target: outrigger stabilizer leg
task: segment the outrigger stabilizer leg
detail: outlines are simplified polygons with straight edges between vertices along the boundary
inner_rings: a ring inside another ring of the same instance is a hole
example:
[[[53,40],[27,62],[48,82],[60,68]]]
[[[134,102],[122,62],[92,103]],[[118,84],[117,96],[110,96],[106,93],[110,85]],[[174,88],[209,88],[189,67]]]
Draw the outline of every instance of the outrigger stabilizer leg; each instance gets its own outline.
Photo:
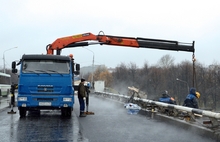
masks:
[[[12,83],[10,91],[11,95],[11,102],[10,103],[11,111],[8,112],[8,114],[16,114],[16,113],[13,109],[13,108],[15,104],[15,95],[14,94],[16,86],[17,85],[13,84]]]

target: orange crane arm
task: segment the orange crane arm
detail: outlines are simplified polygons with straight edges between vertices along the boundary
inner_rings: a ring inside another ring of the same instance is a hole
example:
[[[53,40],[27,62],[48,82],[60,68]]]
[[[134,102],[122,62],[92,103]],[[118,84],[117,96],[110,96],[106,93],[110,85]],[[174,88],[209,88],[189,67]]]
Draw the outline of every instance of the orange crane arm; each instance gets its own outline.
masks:
[[[57,50],[57,55],[60,55],[61,50],[65,48],[77,47],[82,46],[86,46],[94,44],[99,44],[104,45],[102,44],[108,45],[123,46],[139,48],[149,48],[156,49],[169,50],[182,51],[193,52],[195,51],[194,46],[194,40],[192,44],[188,43],[180,43],[176,41],[163,40],[159,39],[136,38],[130,37],[115,36],[109,35],[95,35],[91,33],[83,33],[85,34],[80,34],[56,39],[52,44],[47,45],[46,50],[47,50],[47,54],[54,54],[54,50]],[[90,41],[88,40],[98,41],[96,42],[83,42],[86,41]]]

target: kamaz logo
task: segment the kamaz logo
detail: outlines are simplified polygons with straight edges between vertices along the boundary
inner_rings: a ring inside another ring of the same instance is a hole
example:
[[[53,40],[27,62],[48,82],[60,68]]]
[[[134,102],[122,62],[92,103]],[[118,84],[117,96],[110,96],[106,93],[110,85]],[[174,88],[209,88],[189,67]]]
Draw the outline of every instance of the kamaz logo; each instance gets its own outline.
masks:
[[[47,88],[44,88],[44,91],[47,92]]]
[[[38,85],[38,87],[53,87],[53,85]]]

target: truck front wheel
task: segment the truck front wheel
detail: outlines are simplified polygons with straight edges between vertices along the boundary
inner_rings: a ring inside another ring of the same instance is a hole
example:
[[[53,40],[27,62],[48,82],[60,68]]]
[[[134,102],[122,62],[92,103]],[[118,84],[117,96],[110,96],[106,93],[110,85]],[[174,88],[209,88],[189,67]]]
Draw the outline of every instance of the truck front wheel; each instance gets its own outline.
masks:
[[[72,108],[68,108],[70,107],[66,108],[62,108],[61,111],[61,115],[65,117],[71,117],[72,113]]]
[[[20,117],[25,117],[26,116],[26,112],[27,112],[25,108],[21,107],[20,106],[19,111]]]

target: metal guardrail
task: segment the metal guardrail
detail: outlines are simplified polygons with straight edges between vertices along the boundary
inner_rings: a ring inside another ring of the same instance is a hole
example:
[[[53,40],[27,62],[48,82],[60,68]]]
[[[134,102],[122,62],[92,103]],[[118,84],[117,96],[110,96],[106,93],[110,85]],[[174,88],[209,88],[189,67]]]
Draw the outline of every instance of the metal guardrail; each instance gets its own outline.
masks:
[[[144,99],[135,97],[131,98],[131,96],[129,96],[118,94],[111,93],[105,92],[94,92],[95,94],[100,95],[101,95],[116,99],[120,101],[127,101],[132,99],[134,102],[135,103],[142,107],[143,110],[151,110],[149,111],[156,112],[154,111],[156,108],[172,110],[177,118],[180,113],[182,115],[184,112],[184,116],[181,117],[188,117],[188,121],[195,121],[195,116],[204,117],[208,117],[209,119],[209,121],[204,121],[203,124],[204,124],[203,126],[210,128],[218,128],[220,125],[219,121],[220,117],[220,113],[204,110],[186,107],[184,106],[169,104],[160,102],[147,99]]]

